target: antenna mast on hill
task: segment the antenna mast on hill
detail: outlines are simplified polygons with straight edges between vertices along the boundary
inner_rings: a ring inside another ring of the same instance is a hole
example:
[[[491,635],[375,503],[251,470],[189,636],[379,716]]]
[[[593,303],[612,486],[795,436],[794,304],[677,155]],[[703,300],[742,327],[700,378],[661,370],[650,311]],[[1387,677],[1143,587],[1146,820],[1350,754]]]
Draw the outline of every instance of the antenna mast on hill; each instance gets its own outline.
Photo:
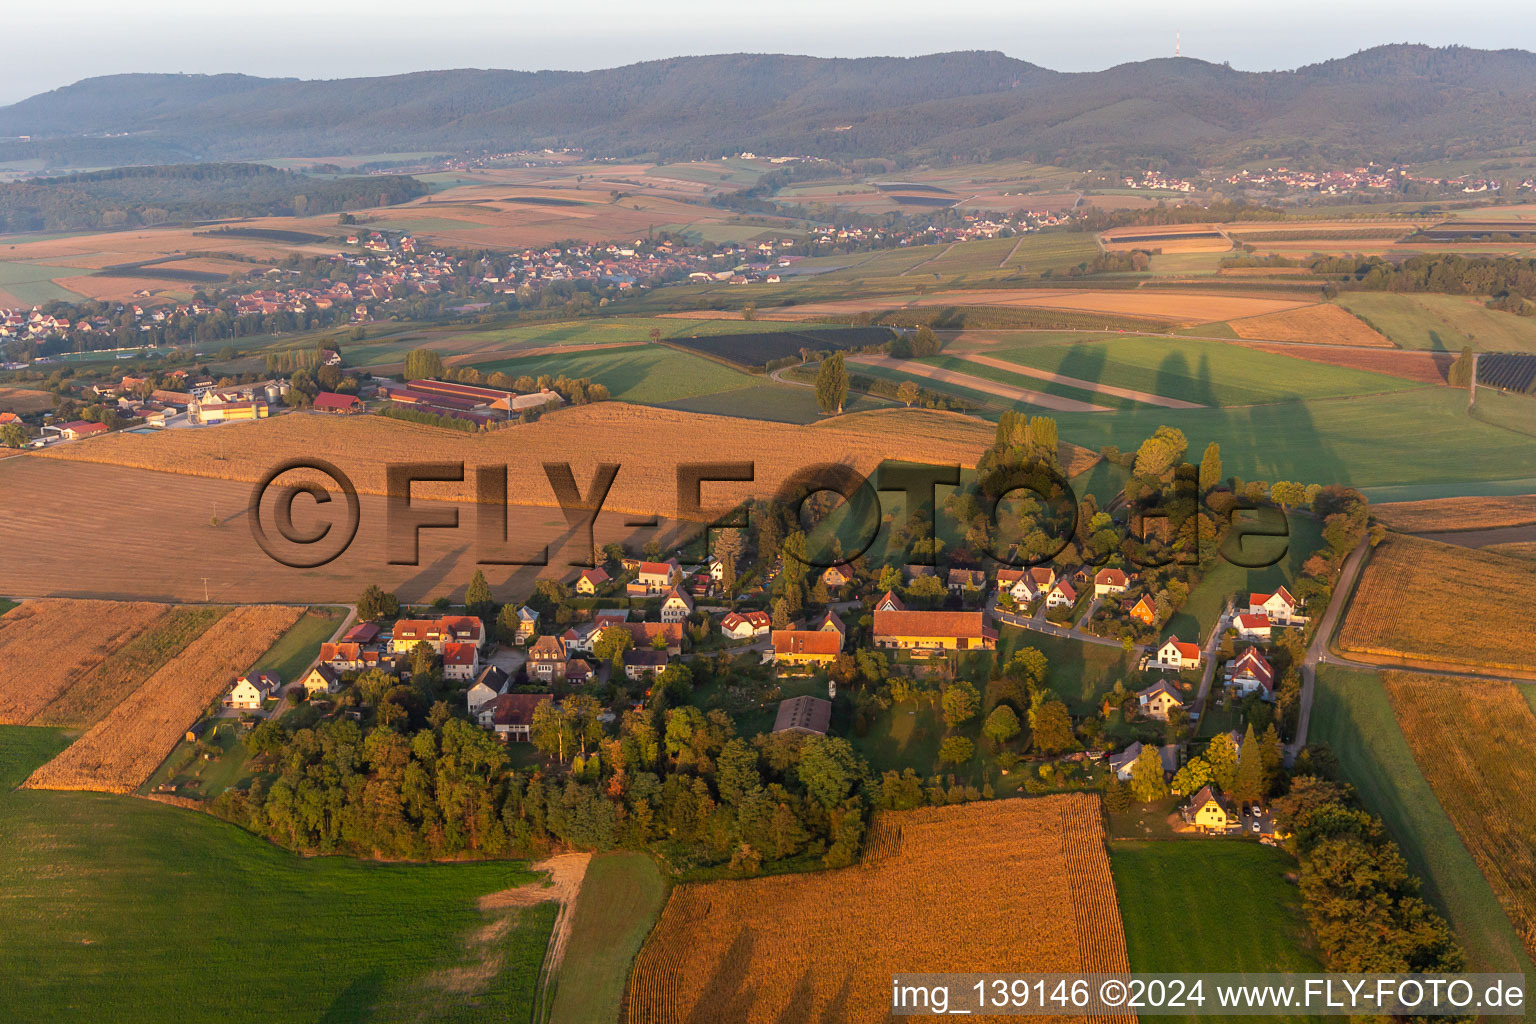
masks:
[[[1177,58],[1181,56],[1181,31],[1176,33],[1175,57]]]

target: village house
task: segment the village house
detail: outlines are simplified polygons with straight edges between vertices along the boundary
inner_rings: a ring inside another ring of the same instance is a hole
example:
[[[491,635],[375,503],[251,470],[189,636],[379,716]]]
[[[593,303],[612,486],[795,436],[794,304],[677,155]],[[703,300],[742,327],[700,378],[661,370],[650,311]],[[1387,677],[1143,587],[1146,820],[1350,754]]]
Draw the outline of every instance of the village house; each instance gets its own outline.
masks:
[[[467,711],[474,716],[487,704],[505,691],[509,680],[507,674],[499,668],[493,665],[484,667],[466,693]]]
[[[682,624],[674,622],[669,623],[657,622],[624,622],[615,624],[630,633],[635,648],[653,649],[657,647],[658,637],[664,639],[666,654],[673,657],[681,655],[683,636]]]
[[[1250,593],[1248,613],[1255,615],[1261,614],[1266,615],[1272,625],[1287,626],[1305,625],[1307,618],[1298,615],[1299,605],[1285,587],[1281,586],[1271,594]]]
[[[653,674],[662,671],[668,663],[668,652],[646,648],[632,648],[624,652],[623,658],[625,675],[631,682],[638,682],[648,674]]]
[[[477,719],[482,727],[488,729],[504,742],[525,742],[529,740],[534,712],[541,702],[553,700],[553,694],[512,694],[504,693],[498,695],[479,708]]]
[[[1047,610],[1062,607],[1071,607],[1077,602],[1077,593],[1067,580],[1062,579],[1055,582],[1047,593],[1045,603]]]
[[[1148,626],[1154,625],[1157,619],[1155,604],[1148,595],[1142,595],[1129,612],[1129,616],[1134,620]]]
[[[675,559],[662,562],[643,561],[639,563],[635,584],[642,588],[645,595],[653,595],[665,593],[674,587],[681,579],[680,569]]]
[[[771,630],[771,617],[764,611],[748,611],[746,612],[731,612],[722,617],[720,625],[721,633],[728,638],[740,640],[749,640],[768,634]]]
[[[675,587],[667,595],[660,608],[660,618],[663,623],[682,623],[691,615],[694,609],[694,603],[690,595]]]
[[[834,631],[790,629],[772,631],[772,643],[775,664],[782,666],[824,665],[831,663],[842,650],[842,634]]]
[[[313,697],[338,693],[344,687],[339,673],[332,666],[323,663],[315,666],[302,680],[302,685],[308,696]]]
[[[319,661],[340,672],[354,672],[363,670],[363,649],[359,643],[323,643],[320,648]]]
[[[482,621],[476,616],[449,616],[434,620],[421,620],[401,619],[395,623],[390,643],[390,653],[407,655],[411,654],[418,643],[426,642],[439,656],[444,653],[445,643],[467,643],[477,647],[482,642],[484,634]]]
[[[564,676],[567,686],[580,686],[591,682],[595,675],[595,671],[588,661],[581,658],[569,658],[565,664]]]
[[[1201,663],[1202,652],[1198,644],[1181,642],[1176,637],[1171,637],[1157,650],[1152,667],[1160,669],[1173,669],[1178,670],[1198,668]]]
[[[1240,819],[1236,806],[1212,783],[1205,786],[1195,794],[1181,812],[1183,820],[1205,833],[1226,833],[1239,826]]]
[[[986,576],[983,571],[970,569],[950,569],[947,578],[947,588],[951,594],[978,593],[986,587]]]
[[[821,581],[831,590],[836,591],[854,580],[854,572],[852,567],[846,564],[829,566],[820,575]]]
[[[1037,595],[1029,576],[1025,570],[1007,569],[999,569],[996,575],[996,591],[999,601],[1005,594],[1021,607],[1026,606],[1034,600]]]
[[[777,733],[786,732],[810,735],[825,735],[829,727],[832,707],[830,701],[812,696],[801,696],[781,701],[778,707],[772,732]]]
[[[601,568],[591,568],[583,571],[579,574],[575,582],[574,589],[577,594],[583,596],[595,596],[600,588],[608,582],[610,578],[605,570]]]
[[[1242,698],[1259,691],[1267,700],[1273,697],[1275,686],[1274,669],[1257,647],[1246,647],[1228,666],[1226,681]]]
[[[1128,587],[1128,580],[1126,575],[1122,570],[1114,568],[1105,568],[1099,570],[1094,577],[1094,593],[1096,597],[1102,597],[1124,593]]]
[[[265,671],[241,675],[223,701],[225,707],[241,710],[260,710],[264,700],[277,696],[282,686],[280,679],[275,672]]]
[[[1133,767],[1144,746],[1140,741],[1135,741],[1119,753],[1110,755],[1107,760],[1108,765],[1120,781],[1129,782],[1132,777]],[[1177,744],[1165,744],[1156,748],[1161,761],[1165,780],[1170,778],[1178,771],[1179,749]]]
[[[846,627],[834,610],[829,609],[813,628],[821,631],[836,632],[841,638],[846,638]]]
[[[476,644],[467,642],[450,642],[444,644],[442,654],[442,675],[445,680],[461,682],[470,680],[478,674],[480,668],[479,649]]]
[[[904,602],[892,591],[887,591],[879,600],[876,604],[874,609],[876,613],[883,611],[900,611],[905,610]]]
[[[539,612],[526,605],[518,609],[517,616],[517,625],[514,640],[518,643],[525,643],[538,633]]]
[[[933,611],[882,609],[877,606],[873,619],[873,643],[878,647],[907,649],[986,650],[995,647],[997,632],[986,625],[982,611]]]
[[[1262,613],[1254,614],[1238,614],[1233,621],[1233,626],[1239,639],[1269,641],[1272,635],[1272,627],[1268,616]]]
[[[546,635],[538,638],[528,649],[527,671],[530,677],[545,683],[564,677],[568,654],[564,641],[558,637]]]
[[[1137,693],[1138,704],[1142,714],[1151,719],[1159,721],[1168,721],[1170,712],[1182,708],[1183,703],[1178,694],[1176,686],[1166,679],[1161,679]]]

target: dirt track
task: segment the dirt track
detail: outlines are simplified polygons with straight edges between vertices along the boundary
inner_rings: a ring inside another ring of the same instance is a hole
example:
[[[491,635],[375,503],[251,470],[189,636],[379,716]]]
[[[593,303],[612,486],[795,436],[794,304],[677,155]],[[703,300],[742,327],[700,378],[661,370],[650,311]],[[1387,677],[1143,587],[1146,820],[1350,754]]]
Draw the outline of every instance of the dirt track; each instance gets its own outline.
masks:
[[[1063,412],[1110,412],[1107,407],[1000,383],[983,378],[912,361],[880,356],[859,356],[849,359],[850,363],[868,365],[915,377],[921,377],[995,395],[1015,401]]]
[[[1200,404],[1076,378],[1025,366],[994,357],[978,354],[956,353],[957,357],[977,364],[1026,376],[1061,384],[1094,393],[1109,395],[1169,409],[1190,409],[1205,408]]]

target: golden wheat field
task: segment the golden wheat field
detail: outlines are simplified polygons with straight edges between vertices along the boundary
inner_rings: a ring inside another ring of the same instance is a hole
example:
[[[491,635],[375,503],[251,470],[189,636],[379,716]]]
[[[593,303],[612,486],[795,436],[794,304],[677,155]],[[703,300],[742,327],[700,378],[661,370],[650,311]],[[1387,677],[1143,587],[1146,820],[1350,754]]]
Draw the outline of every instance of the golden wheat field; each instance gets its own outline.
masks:
[[[88,600],[41,600],[25,602],[0,618],[0,724],[27,725],[78,678],[89,673],[117,649],[147,629],[169,609],[168,605],[142,602],[134,603]]]
[[[1228,323],[1239,338],[1313,344],[1322,344],[1394,348],[1392,342],[1355,316],[1338,306],[1326,302],[1285,311],[1236,319]]]
[[[154,435],[114,434],[40,453],[44,456],[254,483],[270,469],[291,458],[321,454],[347,474],[361,494],[387,494],[386,467],[392,463],[465,462],[465,483],[419,484],[411,492],[419,499],[472,501],[476,466],[507,464],[511,473],[510,501],[515,504],[553,506],[558,504],[541,463],[568,461],[584,494],[599,463],[616,463],[620,467],[604,509],[648,515],[672,515],[677,507],[677,468],[683,464],[752,461],[756,467],[754,482],[705,484],[703,504],[727,508],[750,496],[767,496],[794,473],[816,463],[837,460],[868,474],[885,458],[973,467],[996,433],[990,424],[957,414],[918,410],[883,410],[851,414],[805,427],[607,402],[569,408],[498,431],[474,435],[376,417],[334,417],[300,414],[203,430],[173,430]]]
[[[1269,295],[1222,294],[1140,288],[1132,290],[1024,289],[959,290],[804,303],[794,307],[800,318],[852,313],[868,310],[905,309],[952,305],[1058,309],[1082,313],[1131,316],[1168,321],[1170,326],[1189,325],[1276,313],[1312,304],[1311,300]]]
[[[706,1019],[765,1024],[781,1021],[885,1022],[892,975],[899,972],[1108,972],[1129,970],[1122,926],[1103,836],[1098,798],[1085,793],[884,813],[875,818],[862,865],[848,869],[746,880],[683,884],[673,890],[659,922],[636,960],[627,997],[627,1024],[665,1024]]]
[[[1466,682],[1389,671],[1382,675],[1392,706],[1417,763],[1532,955],[1536,955],[1536,716],[1513,682]]]
[[[1529,561],[1397,534],[1373,550],[1339,634],[1340,646],[1362,661],[1411,660],[1432,667],[1492,669],[1521,675],[1536,674],[1529,652],[1536,646],[1536,621],[1529,613],[1531,589],[1536,577]]]
[[[1391,529],[1408,533],[1501,528],[1526,525],[1536,523],[1536,494],[1496,497],[1457,497],[1377,504],[1372,506],[1372,515]]]
[[[268,605],[234,608],[149,678],[100,721],[55,758],[38,768],[25,784],[29,788],[130,792],[147,780],[198,716],[302,615],[301,608]]]

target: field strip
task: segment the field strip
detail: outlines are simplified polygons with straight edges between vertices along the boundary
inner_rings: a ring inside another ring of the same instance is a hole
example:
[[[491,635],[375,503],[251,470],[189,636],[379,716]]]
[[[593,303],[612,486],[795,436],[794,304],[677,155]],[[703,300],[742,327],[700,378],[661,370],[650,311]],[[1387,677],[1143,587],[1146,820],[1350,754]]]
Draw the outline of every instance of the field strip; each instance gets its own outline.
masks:
[[[1072,399],[1051,395],[989,380],[984,378],[906,360],[896,359],[886,356],[858,356],[850,358],[849,362],[927,378],[1062,412],[1108,412],[1110,408]]]
[[[951,252],[958,242],[954,242],[949,244],[943,251],[901,272],[898,276],[907,276],[920,268],[945,257]]]
[[[1197,403],[1085,380],[1025,366],[994,357],[978,354],[964,354],[956,353],[954,357],[989,367],[1068,386],[1092,393],[1099,393],[1169,409],[1198,409],[1207,407]]]
[[[1009,263],[1017,253],[1024,241],[1027,235],[1021,234],[1015,244],[1004,258],[998,265],[999,269],[1006,268]]]

